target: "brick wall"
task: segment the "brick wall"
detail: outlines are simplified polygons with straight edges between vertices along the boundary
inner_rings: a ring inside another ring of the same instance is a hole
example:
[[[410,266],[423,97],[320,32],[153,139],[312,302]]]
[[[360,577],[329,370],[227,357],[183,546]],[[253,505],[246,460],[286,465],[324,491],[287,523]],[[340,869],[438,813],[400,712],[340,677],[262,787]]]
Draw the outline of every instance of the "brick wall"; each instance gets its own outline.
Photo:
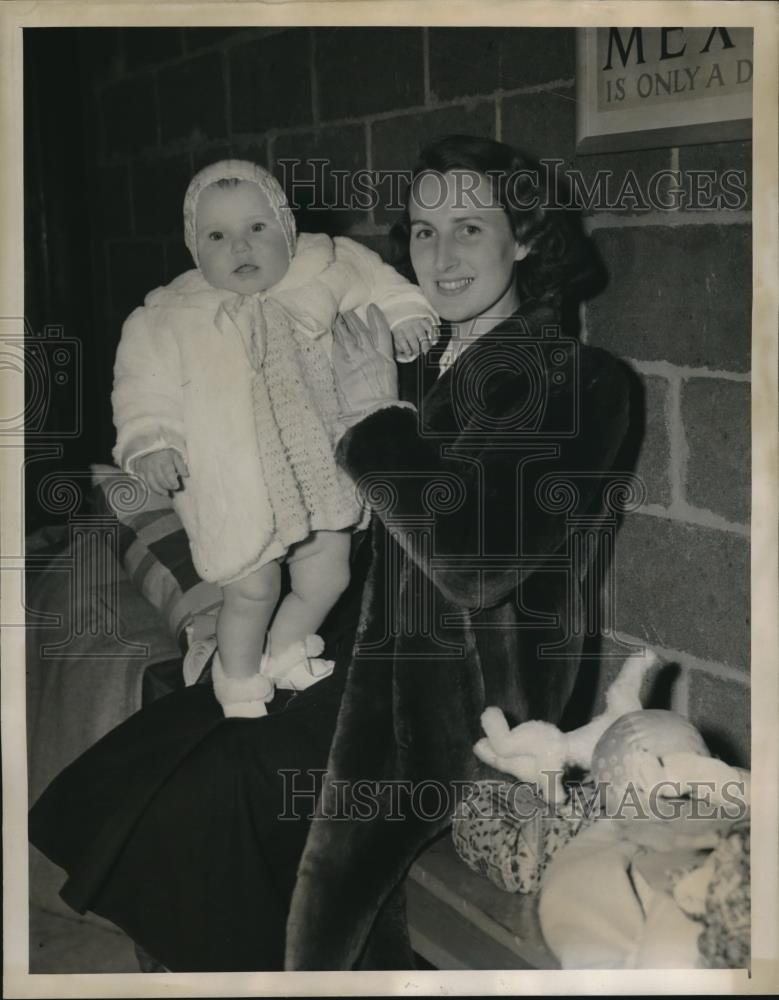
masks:
[[[656,170],[751,169],[749,142],[577,157],[575,153],[575,63],[573,30],[315,28],[282,30],[162,29],[87,30],[83,33],[85,54],[92,67],[89,112],[94,122],[98,309],[107,379],[122,320],[149,289],[192,265],[181,240],[180,204],[188,178],[201,164],[229,155],[252,158],[278,172],[282,158],[324,156],[335,168],[408,169],[425,140],[454,131],[497,137],[540,157],[557,157],[592,178],[596,170],[611,169],[618,184],[631,169],[643,185]],[[664,211],[627,205],[621,210],[587,212],[587,223],[610,274],[609,286],[583,312],[583,338],[628,360],[640,378],[645,394],[645,437],[637,468],[648,486],[645,506],[625,518],[615,563],[618,630],[627,640],[649,642],[677,667],[670,701],[702,728],[712,748],[731,761],[747,763],[749,754],[749,688],[750,212],[746,209]],[[315,228],[346,231],[382,251],[392,214],[379,210],[309,218]],[[600,687],[613,672],[604,668]]]

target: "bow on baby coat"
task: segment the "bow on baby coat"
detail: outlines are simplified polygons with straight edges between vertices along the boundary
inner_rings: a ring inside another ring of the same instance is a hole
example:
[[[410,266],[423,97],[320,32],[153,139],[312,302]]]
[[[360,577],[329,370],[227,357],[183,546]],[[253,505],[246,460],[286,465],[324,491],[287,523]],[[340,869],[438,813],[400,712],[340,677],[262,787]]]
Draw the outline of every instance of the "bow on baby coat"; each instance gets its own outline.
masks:
[[[251,368],[256,371],[260,368],[264,360],[267,346],[267,335],[265,314],[259,295],[239,295],[232,299],[227,299],[220,304],[214,318],[215,327],[224,335],[230,335],[232,327],[238,331]]]
[[[263,292],[247,295],[236,295],[221,302],[214,317],[215,326],[226,336],[231,328],[237,328],[252,370],[259,370],[265,359],[268,332],[267,325],[276,321],[276,312],[266,307],[271,304],[280,310],[286,321],[313,341],[325,338],[329,335],[338,310],[338,304],[332,291],[322,281],[314,280],[308,286],[287,291],[281,290],[271,296]],[[332,265],[332,270],[337,270],[340,265]]]
[[[232,327],[238,331],[251,368],[256,371],[263,365],[267,348],[268,322],[278,322],[278,318],[274,312],[266,309],[267,298],[260,293],[249,296],[242,295],[223,301],[218,307],[214,320],[215,325],[223,335],[228,335]],[[274,306],[278,308],[286,320],[304,332],[312,340],[317,340],[328,332],[327,328],[307,313],[293,312],[281,302],[273,300]]]

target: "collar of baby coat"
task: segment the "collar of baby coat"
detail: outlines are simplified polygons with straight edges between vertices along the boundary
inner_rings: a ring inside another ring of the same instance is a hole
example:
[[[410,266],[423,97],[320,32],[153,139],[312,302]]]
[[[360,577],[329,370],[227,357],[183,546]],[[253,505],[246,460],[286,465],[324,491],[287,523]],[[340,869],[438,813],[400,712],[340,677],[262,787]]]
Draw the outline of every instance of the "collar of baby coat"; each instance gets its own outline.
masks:
[[[294,289],[309,283],[318,277],[335,259],[335,247],[332,239],[325,234],[298,233],[296,251],[287,271],[280,281],[262,294],[274,296],[278,293]]]
[[[230,290],[217,289],[210,286],[199,270],[195,268],[181,274],[165,286],[154,289],[145,297],[144,306],[151,307],[195,308],[216,311],[222,303],[227,303],[243,297]],[[272,296],[299,288],[313,282],[335,259],[335,247],[332,239],[328,235],[300,233],[297,240],[296,252],[287,271],[281,280],[270,288],[260,293],[260,297]]]

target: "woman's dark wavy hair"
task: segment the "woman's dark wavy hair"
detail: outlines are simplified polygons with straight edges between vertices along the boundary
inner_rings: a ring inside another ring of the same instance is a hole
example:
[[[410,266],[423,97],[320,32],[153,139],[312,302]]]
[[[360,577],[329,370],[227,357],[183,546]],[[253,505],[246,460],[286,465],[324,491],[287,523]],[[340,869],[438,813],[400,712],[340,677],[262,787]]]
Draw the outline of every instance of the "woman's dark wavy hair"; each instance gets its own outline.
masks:
[[[491,180],[495,197],[508,216],[517,241],[529,248],[528,256],[515,264],[515,277],[521,298],[560,298],[595,279],[599,273],[596,254],[570,210],[554,206],[558,203],[557,192],[548,189],[548,173],[528,157],[508,145],[489,139],[463,135],[450,135],[437,140],[422,151],[413,172],[412,182],[420,174],[427,171],[442,173],[455,170],[468,170],[483,174]],[[410,224],[408,200],[402,218],[391,230],[395,266],[414,281],[414,273],[409,254]]]

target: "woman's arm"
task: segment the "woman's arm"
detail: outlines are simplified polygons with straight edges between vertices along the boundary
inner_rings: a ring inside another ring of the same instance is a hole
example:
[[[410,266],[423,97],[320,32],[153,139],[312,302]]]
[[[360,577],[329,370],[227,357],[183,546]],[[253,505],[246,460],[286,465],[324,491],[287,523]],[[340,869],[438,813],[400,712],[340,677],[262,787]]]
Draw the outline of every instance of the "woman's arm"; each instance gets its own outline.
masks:
[[[519,434],[510,432],[527,401],[527,385],[508,371],[498,377],[493,393],[485,402],[493,431],[473,424],[445,437],[420,432],[420,419],[415,412],[388,407],[357,420],[338,445],[338,460],[374,502],[374,509],[392,535],[450,600],[464,607],[487,606],[498,602],[563,545],[568,529],[568,511],[536,494],[547,476],[575,478],[580,514],[595,504],[626,429],[628,406],[627,380],[621,365],[603,351],[582,348],[578,399],[569,386],[549,393],[542,430],[564,424],[572,406],[576,404],[575,434]],[[420,517],[434,520],[432,546],[415,527]],[[448,402],[453,410],[457,407],[457,399]]]

